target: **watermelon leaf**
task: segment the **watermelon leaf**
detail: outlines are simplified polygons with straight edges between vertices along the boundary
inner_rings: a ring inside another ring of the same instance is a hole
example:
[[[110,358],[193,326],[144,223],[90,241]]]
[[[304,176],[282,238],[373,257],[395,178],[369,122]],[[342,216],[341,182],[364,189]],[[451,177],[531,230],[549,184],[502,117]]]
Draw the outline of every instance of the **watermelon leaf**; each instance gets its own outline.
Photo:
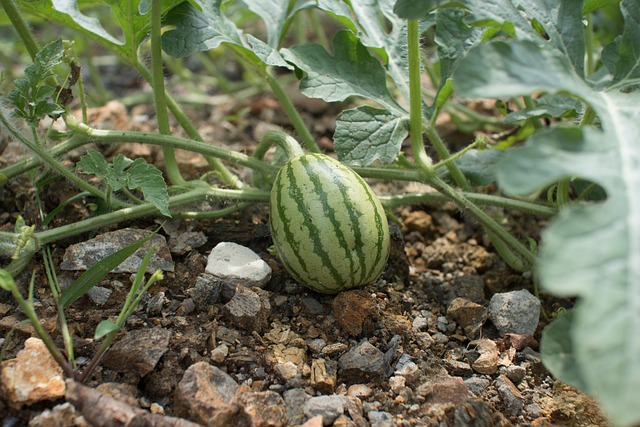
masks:
[[[579,76],[570,61],[553,50],[543,49],[530,42],[513,41],[484,44],[472,50],[454,72],[457,94],[468,97],[505,97],[529,94],[536,91],[570,93],[587,103],[597,113],[602,128],[556,127],[535,135],[522,147],[506,154],[498,167],[498,183],[505,192],[522,196],[538,192],[559,179],[578,177],[597,183],[606,191],[607,200],[598,204],[578,203],[566,207],[542,234],[538,267],[541,284],[556,295],[579,297],[568,334],[571,340],[578,373],[564,364],[551,362],[549,367],[560,380],[574,381],[580,377],[587,389],[598,397],[614,422],[621,425],[633,425],[640,422],[640,416],[635,407],[635,392],[640,379],[640,371],[634,368],[640,364],[638,329],[640,321],[637,299],[640,294],[640,227],[637,219],[640,214],[640,171],[636,166],[640,160],[640,127],[640,94],[594,90]]]

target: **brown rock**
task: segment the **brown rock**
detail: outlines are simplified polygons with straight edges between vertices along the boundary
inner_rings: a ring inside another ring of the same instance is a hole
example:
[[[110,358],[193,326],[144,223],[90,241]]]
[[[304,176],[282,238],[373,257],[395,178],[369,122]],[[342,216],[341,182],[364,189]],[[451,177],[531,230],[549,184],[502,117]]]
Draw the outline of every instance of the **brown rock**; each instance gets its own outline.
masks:
[[[255,331],[259,332],[265,330],[268,325],[268,319],[271,314],[271,306],[267,296],[262,291],[259,295],[258,288],[249,289],[242,286],[237,286],[235,294],[231,299],[224,307],[224,313],[226,318],[233,324],[238,327],[247,331]]]
[[[353,336],[370,335],[373,331],[379,316],[379,310],[375,298],[368,292],[364,290],[352,290],[338,294],[331,303],[333,315],[338,325],[342,331]]]
[[[493,340],[486,339],[471,341],[470,345],[475,345],[479,356],[472,364],[473,369],[480,373],[487,374],[492,374],[497,371],[499,362],[499,352],[496,344]]]
[[[240,414],[240,418],[244,419],[245,423],[238,422],[231,425],[245,425],[251,427],[277,427],[287,425],[287,418],[285,410],[285,403],[280,395],[272,391],[251,392],[246,386],[242,386],[237,390],[234,404],[241,408]]]
[[[82,415],[78,413],[74,406],[67,402],[63,404],[57,405],[51,409],[47,409],[33,418],[29,422],[29,427],[56,427],[60,426],[69,427],[89,427],[89,425]]]
[[[503,341],[505,345],[510,346],[514,348],[519,351],[525,349],[523,348],[529,347],[533,349],[537,349],[539,344],[531,334],[517,334],[509,333],[504,335]]]
[[[334,361],[327,361],[324,359],[313,359],[311,367],[311,386],[318,390],[328,393],[332,393],[337,383],[337,363]]]
[[[410,212],[407,217],[404,221],[404,225],[411,231],[416,231],[422,234],[428,233],[433,226],[433,220],[431,216],[425,212],[420,210]]]
[[[426,402],[430,404],[446,404],[461,405],[468,401],[470,396],[469,391],[461,377],[445,377],[443,378],[439,378],[436,382],[420,386],[418,392],[425,396]]]
[[[448,308],[447,312],[462,328],[467,336],[472,339],[478,338],[480,336],[482,327],[488,316],[486,308],[481,305],[463,298],[456,298],[451,303]]]
[[[175,398],[175,410],[177,414],[202,424],[207,424],[214,412],[227,410],[239,387],[235,380],[223,371],[205,362],[199,362],[190,366],[185,372],[176,389]]]
[[[16,358],[4,361],[0,366],[0,391],[10,406],[19,409],[23,406],[46,400],[55,400],[65,395],[65,384],[60,366],[54,361],[42,340],[35,338],[28,338],[25,343],[25,348],[17,353]]]
[[[119,372],[132,372],[142,377],[152,372],[159,360],[168,348],[171,332],[159,327],[149,329],[141,329],[130,331],[120,340],[115,343],[103,360],[104,365]]]
[[[308,420],[303,424],[302,424],[297,427],[323,427],[323,419],[322,415],[318,415]]]

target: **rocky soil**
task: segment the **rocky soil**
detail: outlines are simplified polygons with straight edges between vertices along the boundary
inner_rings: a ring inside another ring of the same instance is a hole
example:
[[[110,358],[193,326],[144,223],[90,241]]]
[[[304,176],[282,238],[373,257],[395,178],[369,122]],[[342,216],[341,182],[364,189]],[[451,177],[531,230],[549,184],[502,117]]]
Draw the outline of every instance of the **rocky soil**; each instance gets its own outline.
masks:
[[[571,301],[559,301],[543,294],[536,299],[531,277],[513,272],[497,257],[481,228],[451,205],[402,208],[395,212],[401,226],[392,221],[393,248],[388,267],[380,279],[366,287],[332,296],[316,294],[293,281],[268,249],[270,245],[267,208],[261,205],[219,220],[167,221],[158,235],[156,267],[164,270],[165,279],[153,286],[86,386],[64,379],[37,340],[8,293],[0,293],[0,344],[3,349],[1,415],[3,426],[163,425],[312,426],[410,426],[607,425],[594,400],[553,379],[541,362],[538,342],[548,317]],[[100,343],[92,338],[98,322],[117,317],[136,268],[135,264],[112,274],[90,293],[71,306],[66,315],[74,338],[78,368],[83,370]],[[239,123],[210,119],[230,114],[216,109],[203,116],[202,133],[231,141],[239,150],[250,146],[251,131],[263,122],[274,123],[273,106],[263,99],[252,100],[250,118]],[[0,188],[0,228],[9,230],[20,212],[32,223],[36,216],[34,197],[27,180],[15,180]],[[90,261],[92,252],[81,244],[94,236],[85,235],[59,242],[53,248],[61,283],[70,283]],[[143,106],[127,110],[116,104],[93,112],[104,127],[144,129],[150,110]],[[36,260],[36,307],[46,329],[60,342],[54,309],[40,260]],[[99,231],[97,239],[108,246],[137,238],[159,226],[155,221],[138,221]],[[51,209],[75,191],[61,183],[44,191],[44,203]],[[535,236],[541,225],[528,217],[506,217],[512,230]],[[69,205],[54,225],[71,222],[90,214],[81,202]],[[201,158],[181,153],[180,162],[194,174],[207,165]],[[143,155],[150,161],[158,161],[158,153],[145,147],[123,146],[128,156]],[[20,154],[9,146],[2,159],[8,162]],[[328,122],[317,119],[314,131],[321,136]],[[378,192],[394,191],[383,184],[376,185]]]

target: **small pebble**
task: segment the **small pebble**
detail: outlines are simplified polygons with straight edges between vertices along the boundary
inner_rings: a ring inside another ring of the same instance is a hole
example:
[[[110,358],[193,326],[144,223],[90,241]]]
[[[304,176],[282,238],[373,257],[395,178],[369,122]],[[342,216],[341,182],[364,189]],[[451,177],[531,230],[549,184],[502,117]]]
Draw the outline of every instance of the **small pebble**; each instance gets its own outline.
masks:
[[[328,426],[332,424],[338,417],[344,413],[345,407],[345,399],[343,396],[333,395],[324,395],[312,397],[305,402],[303,411],[307,418],[312,418],[316,416],[322,416],[323,420],[323,425]]]
[[[211,359],[216,362],[219,363],[223,363],[226,358],[229,352],[229,347],[225,344],[221,344],[215,348],[211,351]]]
[[[539,320],[541,303],[538,299],[526,290],[515,291],[495,294],[492,298],[488,306],[488,316],[496,327],[501,336],[509,333],[518,334],[533,334],[536,330]]]
[[[394,427],[395,425],[393,417],[389,412],[383,411],[369,411],[367,415],[372,427]]]

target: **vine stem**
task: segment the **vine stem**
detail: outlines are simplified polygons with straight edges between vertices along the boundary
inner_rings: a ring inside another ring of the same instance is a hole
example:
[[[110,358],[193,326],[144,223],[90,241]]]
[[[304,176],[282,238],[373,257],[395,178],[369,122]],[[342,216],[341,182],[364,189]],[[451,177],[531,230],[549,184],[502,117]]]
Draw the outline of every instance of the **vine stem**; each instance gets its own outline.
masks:
[[[88,192],[102,200],[106,200],[106,196],[104,192],[93,186],[87,183],[68,170],[50,154],[44,147],[34,143],[24,136],[8,122],[8,121],[0,109],[0,120],[5,128],[8,130],[11,135],[22,143],[51,168],[82,190]],[[114,201],[113,208],[120,208],[128,206],[120,201]]]
[[[37,54],[40,50],[39,46],[27,24],[15,3],[13,0],[0,0],[0,4],[6,13],[14,28],[20,38],[23,42],[32,60],[34,60]]]
[[[152,133],[129,131],[100,130],[92,128],[79,122],[72,117],[66,117],[68,128],[78,135],[82,135],[92,142],[117,143],[128,142],[132,142],[155,145],[167,144],[175,148],[183,149],[229,161],[266,173],[277,171],[276,167],[261,161],[253,157],[221,147],[210,145],[200,141],[181,138],[169,135],[163,135]]]
[[[75,235],[122,221],[143,217],[157,213],[157,208],[148,202],[144,204],[125,208],[96,217],[52,229],[43,230],[35,234],[37,240],[42,245],[53,242],[59,239]],[[267,202],[270,194],[265,191],[244,189],[240,190],[230,189],[222,189],[211,187],[199,187],[169,198],[169,207],[174,209],[172,215],[176,212],[177,216],[181,216],[175,209],[180,206],[210,198],[215,199],[236,200],[246,202]]]
[[[304,154],[304,152],[298,143],[294,138],[282,131],[277,131],[273,130],[265,133],[257,147],[254,153],[255,158],[262,160],[268,149],[274,145],[280,146],[285,152],[288,159],[290,159]]]
[[[422,107],[421,71],[419,37],[419,20],[412,19],[408,21],[407,34],[408,46],[410,105],[410,116],[409,131],[412,150],[416,161],[419,167],[428,175],[432,175],[434,171],[432,161],[426,152],[423,140]]]
[[[467,199],[463,194],[458,192],[437,176],[434,176],[430,184],[434,186],[435,188],[457,204],[460,208],[471,213],[487,230],[490,233],[504,242],[511,250],[516,252],[529,266],[535,265],[536,255],[533,253],[495,221],[486,213],[476,205]]]
[[[166,93],[164,84],[163,63],[161,44],[161,28],[162,0],[152,0],[151,29],[150,37],[151,43],[152,80],[151,81],[154,94],[155,109],[159,132],[164,135],[170,135],[171,133],[167,111]],[[187,187],[188,183],[184,179],[181,174],[175,156],[174,148],[166,145],[162,145],[163,155],[167,175],[171,183],[178,186]]]

